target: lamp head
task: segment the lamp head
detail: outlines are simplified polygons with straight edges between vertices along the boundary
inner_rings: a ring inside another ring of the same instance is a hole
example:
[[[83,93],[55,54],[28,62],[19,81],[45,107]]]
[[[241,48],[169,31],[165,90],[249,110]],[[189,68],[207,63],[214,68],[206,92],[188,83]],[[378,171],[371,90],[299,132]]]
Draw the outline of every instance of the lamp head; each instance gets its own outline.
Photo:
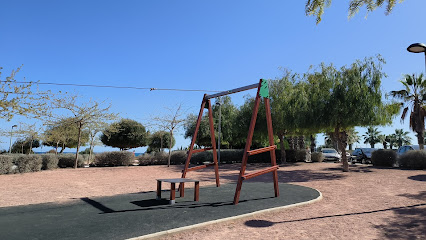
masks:
[[[414,43],[410,45],[407,49],[407,51],[411,52],[416,53],[426,52],[426,45],[422,43]]]

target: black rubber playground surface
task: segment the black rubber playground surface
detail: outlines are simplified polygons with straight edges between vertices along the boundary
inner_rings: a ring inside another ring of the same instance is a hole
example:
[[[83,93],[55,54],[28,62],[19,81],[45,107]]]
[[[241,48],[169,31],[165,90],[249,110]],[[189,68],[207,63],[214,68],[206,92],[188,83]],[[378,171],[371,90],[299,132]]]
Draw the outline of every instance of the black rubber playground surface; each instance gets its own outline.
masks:
[[[107,197],[83,198],[63,204],[50,203],[24,206],[0,208],[0,239],[126,239],[168,230],[259,211],[313,200],[318,198],[320,194],[317,190],[295,185],[280,183],[280,197],[274,198],[273,183],[249,182],[244,182],[240,198],[240,202],[237,206],[232,204],[236,184],[225,184],[218,188],[214,186],[200,187],[200,202],[193,202],[193,189],[190,183],[185,189],[185,197],[180,199],[176,193],[176,204],[168,205],[169,190],[165,190],[162,194],[163,200],[155,200],[156,195],[155,191],[121,195]],[[169,189],[168,184],[163,183],[163,189]],[[157,181],[153,181],[154,186]]]

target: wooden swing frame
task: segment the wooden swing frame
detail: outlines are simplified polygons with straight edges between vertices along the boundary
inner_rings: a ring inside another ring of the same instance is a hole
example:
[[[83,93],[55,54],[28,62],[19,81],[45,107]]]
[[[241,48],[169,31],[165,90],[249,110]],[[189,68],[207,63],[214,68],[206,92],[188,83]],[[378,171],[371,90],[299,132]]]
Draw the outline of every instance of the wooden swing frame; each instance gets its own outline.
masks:
[[[272,172],[273,176],[275,198],[279,196],[278,177],[275,150],[277,147],[274,143],[274,141],[270,105],[268,84],[266,80],[260,79],[259,83],[254,84],[210,95],[205,94],[203,98],[194,133],[188,153],[181,179],[186,177],[187,172],[198,170],[213,166],[215,170],[216,186],[220,186],[218,165],[216,145],[214,130],[212,109],[210,99],[235,93],[252,89],[257,88],[257,92],[256,96],[250,124],[239,175],[233,203],[236,205],[239,201],[243,181],[261,175]],[[269,145],[268,147],[252,150],[250,150],[261,97],[263,97],[266,111],[267,129],[268,133]],[[193,148],[196,140],[205,106],[207,105],[211,139],[212,148],[197,149],[195,151]],[[249,156],[270,151],[271,163],[272,166],[264,169],[247,174],[245,172],[248,159]],[[202,152],[207,150],[213,150],[213,163],[193,167],[189,168],[190,159],[194,153]],[[181,183],[179,188],[181,197],[184,197],[184,183]]]

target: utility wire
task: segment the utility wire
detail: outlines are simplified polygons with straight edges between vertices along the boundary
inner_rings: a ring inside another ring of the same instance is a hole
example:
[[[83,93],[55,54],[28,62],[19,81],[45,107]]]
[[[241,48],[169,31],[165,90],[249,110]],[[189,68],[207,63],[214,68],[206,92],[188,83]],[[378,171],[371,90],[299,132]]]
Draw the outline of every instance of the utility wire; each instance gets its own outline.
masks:
[[[102,85],[81,84],[61,83],[38,82],[18,82],[18,81],[15,83],[26,84],[31,84],[46,85],[67,86],[87,87],[104,88],[126,89],[144,90],[148,90],[152,91],[156,90],[163,91],[182,91],[201,92],[219,92],[221,91],[209,90],[189,89],[178,89],[158,88],[152,88],[136,87],[122,86]],[[5,81],[0,81],[0,82],[4,82]]]

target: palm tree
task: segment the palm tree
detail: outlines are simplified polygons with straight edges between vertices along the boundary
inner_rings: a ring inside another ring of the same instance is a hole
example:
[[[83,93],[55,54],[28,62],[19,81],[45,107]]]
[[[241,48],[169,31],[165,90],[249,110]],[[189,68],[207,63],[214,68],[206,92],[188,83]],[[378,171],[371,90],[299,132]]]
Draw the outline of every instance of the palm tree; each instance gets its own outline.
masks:
[[[370,127],[368,127],[367,130],[363,136],[365,141],[363,142],[366,144],[370,144],[371,148],[375,148],[374,147],[375,144],[380,142],[381,141],[379,137],[380,133],[380,131],[378,131],[378,128]]]
[[[394,135],[395,139],[395,143],[400,147],[403,145],[407,145],[410,144],[411,138],[408,136],[409,132],[404,132],[403,129],[395,129],[395,133]]]
[[[355,131],[355,128],[351,128],[346,131],[346,132],[348,135],[348,140],[349,150],[352,150],[352,147],[354,143],[359,142],[360,138],[357,131]]]
[[[402,100],[401,105],[403,112],[401,118],[402,122],[404,120],[411,107],[410,120],[410,127],[413,131],[417,133],[418,142],[420,149],[424,149],[424,137],[425,121],[426,111],[422,106],[426,99],[426,81],[423,74],[420,74],[417,78],[414,74],[410,75],[406,74],[404,79],[400,81],[405,87],[404,90],[395,91],[391,91],[391,95],[396,98]]]

